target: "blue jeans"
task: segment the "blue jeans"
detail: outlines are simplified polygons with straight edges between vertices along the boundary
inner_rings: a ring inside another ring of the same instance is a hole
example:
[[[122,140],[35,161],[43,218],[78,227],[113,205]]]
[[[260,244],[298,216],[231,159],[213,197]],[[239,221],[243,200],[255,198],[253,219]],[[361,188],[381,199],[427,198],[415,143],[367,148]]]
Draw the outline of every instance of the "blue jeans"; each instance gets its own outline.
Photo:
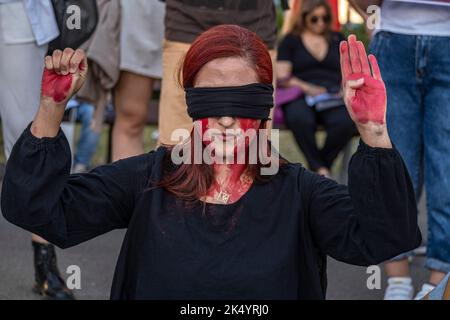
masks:
[[[76,150],[74,158],[74,164],[81,164],[89,167],[93,156],[95,154],[98,144],[100,138],[100,134],[96,132],[91,129],[91,124],[93,116],[95,109],[93,105],[86,103],[81,103],[77,108],[77,120],[80,121],[82,126],[80,136]]]
[[[427,202],[428,224],[427,258],[425,264],[427,268],[444,272],[450,272],[450,37],[402,35],[383,31],[376,34],[370,46],[370,50],[378,59],[381,71],[387,90],[388,105],[387,110],[387,123],[390,136],[405,161],[415,189],[417,200],[425,184]]]

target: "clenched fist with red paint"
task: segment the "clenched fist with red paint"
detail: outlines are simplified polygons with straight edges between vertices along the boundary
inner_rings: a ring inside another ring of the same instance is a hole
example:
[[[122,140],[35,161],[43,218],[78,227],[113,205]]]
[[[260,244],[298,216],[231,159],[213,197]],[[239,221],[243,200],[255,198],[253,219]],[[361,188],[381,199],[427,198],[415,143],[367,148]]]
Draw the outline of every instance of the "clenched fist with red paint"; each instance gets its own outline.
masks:
[[[377,147],[391,148],[392,146],[387,132],[386,123],[386,89],[382,79],[376,58],[372,55],[367,56],[363,43],[357,40],[354,35],[350,35],[347,41],[342,41],[340,46],[341,62],[341,67],[343,86],[344,100],[348,111],[352,119],[355,123],[359,131],[364,142],[370,146]]]
[[[88,65],[86,56],[83,50],[75,50],[67,48],[63,51],[55,50],[52,56],[45,57],[45,68],[43,73],[41,95],[40,107],[31,127],[31,132],[37,137],[54,137],[58,133],[67,101],[81,88],[86,78]]]
[[[51,98],[55,103],[64,104],[80,89],[86,77],[87,71],[87,62],[86,57],[83,51],[79,49],[75,50],[67,48],[63,51],[55,50],[52,56],[47,56],[45,59],[45,68],[42,80],[42,99]]]

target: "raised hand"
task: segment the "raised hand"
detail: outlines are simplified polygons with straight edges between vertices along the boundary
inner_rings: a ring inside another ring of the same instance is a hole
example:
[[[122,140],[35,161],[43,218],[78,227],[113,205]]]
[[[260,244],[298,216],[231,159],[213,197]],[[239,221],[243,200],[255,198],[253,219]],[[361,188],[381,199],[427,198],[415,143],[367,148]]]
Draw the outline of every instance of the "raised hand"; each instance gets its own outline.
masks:
[[[63,52],[59,50],[54,51],[53,55],[45,57],[45,67],[42,79],[40,106],[30,129],[33,135],[39,138],[56,136],[59,131],[65,108],[67,102],[82,86],[86,78],[88,65],[86,56],[82,50],[75,50],[66,48]]]
[[[355,123],[364,141],[370,145],[384,147],[392,147],[387,133],[386,122],[386,89],[382,79],[376,58],[372,55],[367,56],[363,43],[357,40],[354,35],[350,35],[347,41],[342,41],[340,45],[340,56],[343,87],[343,94],[345,103],[350,116]]]
[[[87,61],[86,56],[82,50],[75,50],[68,48],[63,51],[55,50],[52,56],[47,56],[45,59],[45,67],[42,80],[42,100],[45,100],[49,103],[61,104],[65,105],[68,100],[80,89],[85,80],[87,72]]]
[[[375,56],[371,55],[367,57],[363,42],[357,41],[355,35],[350,35],[348,41],[342,41],[340,46],[341,58],[341,68],[344,92],[344,99],[352,119],[357,123],[365,124],[371,121],[380,124],[385,124],[386,106],[386,91]]]

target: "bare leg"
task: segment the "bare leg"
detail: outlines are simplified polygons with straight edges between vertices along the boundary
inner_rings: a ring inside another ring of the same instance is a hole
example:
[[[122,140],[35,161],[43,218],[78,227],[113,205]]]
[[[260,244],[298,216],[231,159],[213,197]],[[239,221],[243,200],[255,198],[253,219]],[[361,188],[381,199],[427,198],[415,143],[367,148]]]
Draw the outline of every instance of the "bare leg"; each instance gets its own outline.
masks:
[[[122,71],[119,82],[116,87],[114,94],[116,113],[116,118],[113,131],[112,154],[113,161],[141,154],[144,152],[143,141],[143,133],[148,116],[149,104],[152,94],[153,79],[151,78],[139,75],[130,72]]]
[[[32,241],[35,242],[43,244],[48,244],[48,241],[47,241],[39,236],[35,234],[32,234]]]
[[[320,167],[316,172],[320,175],[324,176],[325,177],[329,178],[331,177],[331,173],[329,169],[325,167]]]
[[[409,269],[409,264],[408,259],[403,260],[388,262],[385,265],[385,270],[388,277],[408,277],[410,276]]]
[[[446,274],[442,272],[435,270],[431,270],[430,279],[429,278],[429,283],[435,286],[437,286],[444,278]]]
[[[414,289],[412,284],[412,280],[410,276],[409,265],[408,259],[402,259],[404,260],[392,261],[385,263],[385,270],[388,278],[387,281],[388,286],[387,287],[384,296],[384,300],[409,300],[413,299],[414,295]]]

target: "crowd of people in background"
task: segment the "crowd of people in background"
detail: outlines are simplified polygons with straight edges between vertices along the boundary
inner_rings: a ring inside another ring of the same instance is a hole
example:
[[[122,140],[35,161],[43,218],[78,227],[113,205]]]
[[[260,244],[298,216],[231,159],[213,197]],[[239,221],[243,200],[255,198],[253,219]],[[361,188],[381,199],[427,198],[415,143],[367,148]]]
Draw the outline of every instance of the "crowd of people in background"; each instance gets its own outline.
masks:
[[[305,0],[291,1],[291,6],[300,8],[292,15],[293,21],[284,21],[291,26],[281,36],[277,24],[277,5],[281,9],[279,1],[266,0],[254,1],[225,0],[221,1],[175,0],[97,0],[100,20],[96,31],[84,46],[90,66],[87,84],[68,105],[68,110],[75,110],[77,119],[81,124],[80,136],[74,152],[73,173],[88,172],[92,167],[92,160],[99,144],[106,107],[110,102],[114,105],[115,117],[112,135],[112,162],[150,151],[144,149],[144,130],[149,118],[149,103],[154,93],[155,84],[162,79],[159,101],[158,144],[171,146],[178,142],[172,134],[177,128],[192,130],[192,121],[187,112],[184,89],[176,72],[183,58],[198,35],[216,25],[235,24],[255,32],[267,46],[274,66],[277,108],[282,111],[285,124],[292,133],[311,170],[327,177],[333,177],[332,167],[338,155],[358,132],[345,107],[341,89],[340,42],[346,38],[335,26],[337,18],[327,0]],[[387,123],[393,143],[404,159],[413,183],[418,202],[425,188],[428,218],[427,260],[425,266],[431,270],[429,282],[423,285],[416,298],[422,298],[435,288],[450,270],[450,122],[450,6],[386,0],[351,0],[352,4],[364,13],[371,3],[381,6],[381,23],[373,33],[369,48],[378,59],[387,91]],[[7,160],[15,142],[33,118],[39,106],[43,60],[48,51],[48,43],[59,35],[51,0],[0,0],[0,111],[5,155]],[[35,292],[59,299],[75,299],[58,271],[55,247],[39,236],[32,235],[36,282],[34,288]],[[408,265],[409,251],[385,264],[388,281],[385,299],[413,299],[414,291]],[[316,135],[320,129],[327,135],[320,148]]]

